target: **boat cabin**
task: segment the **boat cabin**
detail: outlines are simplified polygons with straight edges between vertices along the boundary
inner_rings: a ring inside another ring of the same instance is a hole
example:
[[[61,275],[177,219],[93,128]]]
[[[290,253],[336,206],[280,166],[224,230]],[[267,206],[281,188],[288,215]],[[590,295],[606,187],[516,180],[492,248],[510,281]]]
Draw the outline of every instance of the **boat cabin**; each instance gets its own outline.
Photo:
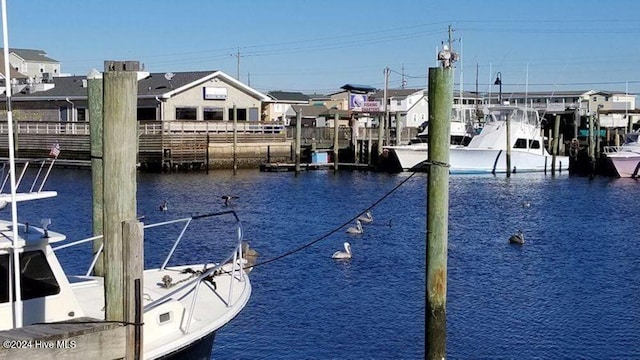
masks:
[[[13,279],[13,224],[9,221],[0,221],[0,276],[2,280],[0,287],[0,330],[7,330],[14,327],[14,310],[22,311],[22,325],[28,325],[45,322],[63,321],[83,316],[83,312],[57,259],[49,244],[65,240],[65,236],[59,233],[23,224],[18,224],[18,232],[19,238],[16,245],[19,253],[21,306],[17,306],[15,302],[16,294],[15,283]]]

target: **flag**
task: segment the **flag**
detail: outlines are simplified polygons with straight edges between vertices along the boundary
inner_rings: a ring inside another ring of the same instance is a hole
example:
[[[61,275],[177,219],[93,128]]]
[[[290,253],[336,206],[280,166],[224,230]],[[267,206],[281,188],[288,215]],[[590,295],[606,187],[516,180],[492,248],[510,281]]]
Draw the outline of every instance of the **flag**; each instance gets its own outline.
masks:
[[[54,143],[56,144],[53,144],[50,150],[49,156],[52,157],[56,158],[59,156],[60,152],[60,147],[58,143]]]

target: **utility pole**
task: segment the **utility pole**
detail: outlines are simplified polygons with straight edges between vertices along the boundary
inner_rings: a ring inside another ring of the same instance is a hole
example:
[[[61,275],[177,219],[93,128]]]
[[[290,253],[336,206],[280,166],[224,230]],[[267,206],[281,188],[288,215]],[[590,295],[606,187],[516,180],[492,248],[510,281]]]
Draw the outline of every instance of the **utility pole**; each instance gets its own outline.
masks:
[[[236,77],[236,78],[239,82],[240,80],[240,60],[241,56],[240,51],[238,46],[238,48],[236,54],[230,54],[231,56],[235,56],[237,61],[236,68],[237,66]]]
[[[390,70],[387,66],[384,70],[384,80],[383,105],[383,113],[382,117],[379,121],[378,144],[378,155],[381,155],[383,151],[383,143],[385,127],[386,122],[389,115],[388,112],[387,100],[387,96],[389,77],[389,72]]]

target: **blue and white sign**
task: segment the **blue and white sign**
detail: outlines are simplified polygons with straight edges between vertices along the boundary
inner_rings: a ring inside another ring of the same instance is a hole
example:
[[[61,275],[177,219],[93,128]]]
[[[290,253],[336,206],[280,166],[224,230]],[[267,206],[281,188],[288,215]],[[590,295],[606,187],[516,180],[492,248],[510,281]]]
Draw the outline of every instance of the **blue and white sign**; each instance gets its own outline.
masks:
[[[351,94],[350,97],[349,106],[349,110],[356,111],[362,111],[362,108],[364,104],[367,100],[368,99],[367,95],[363,94]]]

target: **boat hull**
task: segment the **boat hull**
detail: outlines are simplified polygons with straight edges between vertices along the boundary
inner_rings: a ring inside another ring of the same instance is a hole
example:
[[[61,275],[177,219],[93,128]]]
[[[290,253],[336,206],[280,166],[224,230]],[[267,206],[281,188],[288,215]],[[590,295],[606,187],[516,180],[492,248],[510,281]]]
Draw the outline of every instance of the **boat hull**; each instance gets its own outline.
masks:
[[[616,153],[608,154],[607,157],[615,169],[619,177],[624,178],[629,178],[638,177],[640,172],[640,153],[630,152],[618,152]]]
[[[392,154],[391,156],[397,161],[398,167],[405,171],[411,169],[427,160],[428,147],[427,143],[416,143],[416,144],[393,146],[386,147]]]
[[[450,148],[450,173],[455,174],[494,173],[507,173],[506,158],[506,151],[494,149],[483,149],[463,147]],[[515,173],[520,172],[538,172],[551,171],[552,165],[552,155],[542,154],[538,151],[513,149],[511,152],[511,171]],[[556,156],[555,170],[560,172],[564,171],[568,172],[569,164],[569,158],[565,156]]]
[[[209,360],[211,357],[216,332],[215,331],[193,342],[181,349],[166,355],[162,356],[156,359],[163,360],[178,360],[182,359],[199,360]]]

